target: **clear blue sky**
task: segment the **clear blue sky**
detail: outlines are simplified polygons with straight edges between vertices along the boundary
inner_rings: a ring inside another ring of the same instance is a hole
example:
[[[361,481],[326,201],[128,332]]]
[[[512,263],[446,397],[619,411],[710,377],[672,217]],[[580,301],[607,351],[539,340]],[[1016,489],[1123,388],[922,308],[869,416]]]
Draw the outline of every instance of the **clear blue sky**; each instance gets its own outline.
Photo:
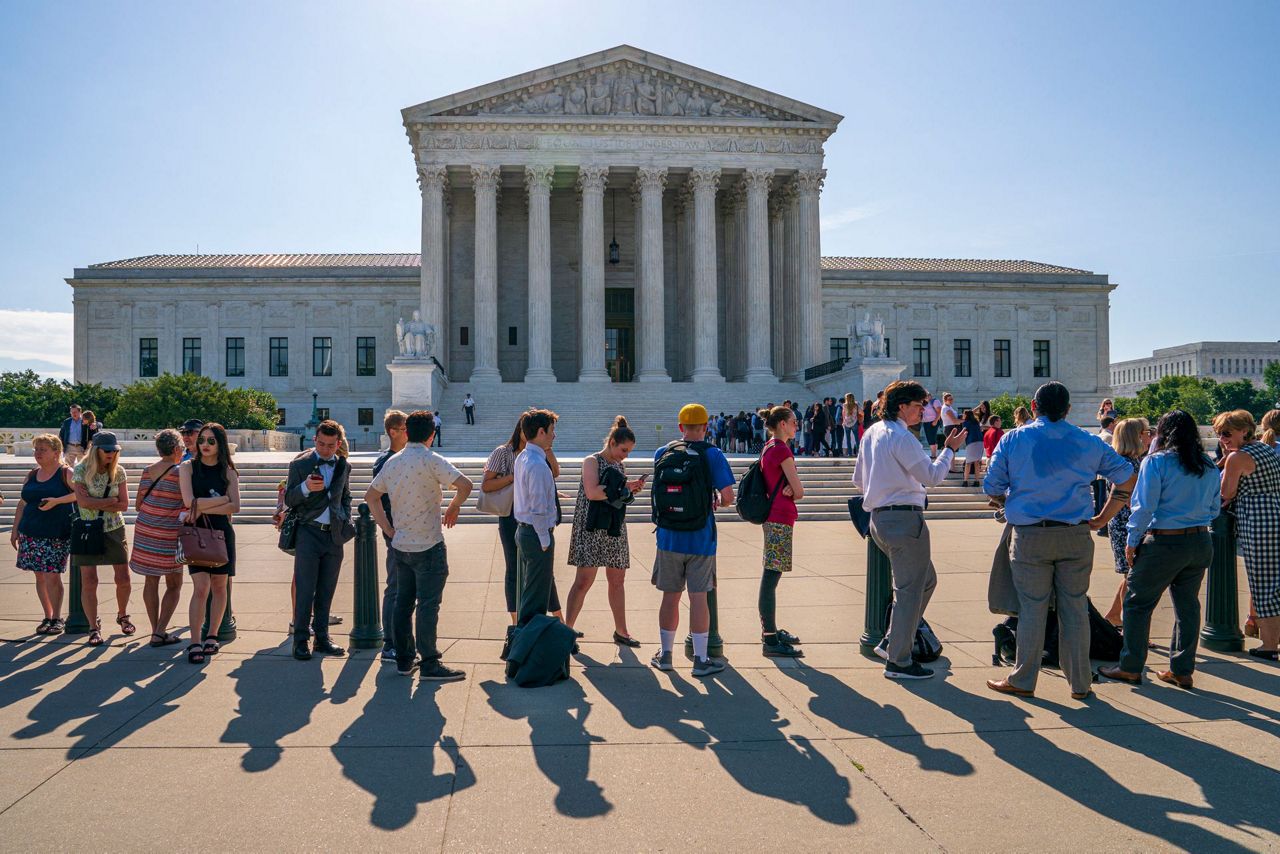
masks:
[[[1280,332],[1280,2],[1161,3],[766,3],[458,2],[15,3],[0,3],[0,306],[7,327],[18,309],[69,312],[71,291],[62,281],[76,266],[153,252],[417,251],[420,204],[399,111],[402,107],[625,42],[820,106],[847,117],[827,147],[828,179],[823,197],[823,254],[1034,259],[1108,273],[1113,279],[1112,359],[1134,358],[1156,347],[1203,339],[1277,340]],[[15,355],[0,339],[0,367],[13,366]],[[69,359],[68,341],[54,345],[58,362]]]

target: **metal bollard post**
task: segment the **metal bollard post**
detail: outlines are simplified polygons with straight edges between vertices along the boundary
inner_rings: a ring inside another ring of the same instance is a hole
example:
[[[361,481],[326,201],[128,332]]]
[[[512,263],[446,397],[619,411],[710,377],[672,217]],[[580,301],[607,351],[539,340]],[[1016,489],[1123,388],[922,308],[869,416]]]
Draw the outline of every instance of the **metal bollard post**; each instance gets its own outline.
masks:
[[[383,646],[383,634],[380,621],[379,580],[376,539],[378,529],[370,514],[368,504],[362,502],[359,506],[356,524],[354,583],[354,625],[350,635],[350,643],[353,648],[368,649]]]
[[[67,595],[68,614],[64,630],[66,634],[88,634],[89,626],[82,602],[82,589],[81,572],[79,567],[73,566],[70,569],[70,580]]]
[[[1243,649],[1243,635],[1239,623],[1239,610],[1237,584],[1236,540],[1234,518],[1223,512],[1212,523],[1211,532],[1213,555],[1208,574],[1205,601],[1205,618],[1201,636],[1202,644],[1209,649],[1221,652],[1237,652]]]
[[[887,631],[886,613],[893,594],[891,565],[888,557],[875,542],[872,537],[867,537],[867,576],[864,621],[864,631],[860,639],[860,648],[864,655],[874,655],[874,649],[883,639]]]
[[[235,640],[238,635],[236,622],[232,608],[232,578],[228,578],[227,585],[227,601],[223,617],[216,638],[219,643],[225,643]],[[202,629],[202,636],[208,637],[209,629],[209,618],[211,611],[212,592],[211,591],[205,605],[205,620]]]
[[[723,656],[723,642],[718,629],[718,616],[717,591],[713,589],[707,593],[707,599],[710,616],[708,643],[708,657],[715,658]],[[690,659],[694,658],[692,634],[690,632],[685,641],[685,656]]]

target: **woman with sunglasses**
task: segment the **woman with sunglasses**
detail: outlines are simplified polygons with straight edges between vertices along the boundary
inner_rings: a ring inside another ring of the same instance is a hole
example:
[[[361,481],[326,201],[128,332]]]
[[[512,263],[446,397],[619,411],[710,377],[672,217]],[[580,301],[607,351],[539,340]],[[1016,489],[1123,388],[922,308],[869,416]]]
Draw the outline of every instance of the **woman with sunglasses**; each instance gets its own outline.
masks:
[[[212,421],[201,428],[196,441],[196,456],[180,465],[179,470],[180,486],[188,520],[193,524],[200,524],[202,517],[225,537],[228,563],[215,567],[189,566],[193,589],[189,606],[190,644],[187,649],[188,662],[198,664],[220,650],[216,637],[226,609],[230,580],[235,574],[235,538],[231,518],[240,508],[238,473],[231,459],[226,430],[221,424]],[[208,617],[209,636],[202,639],[206,615],[206,600],[209,600]]]
[[[1223,468],[1221,489],[1223,505],[1231,504],[1237,519],[1238,540],[1244,559],[1261,645],[1248,651],[1251,656],[1272,661],[1280,660],[1280,453],[1255,438],[1256,426],[1252,415],[1243,409],[1217,415],[1213,424],[1227,459]]]
[[[103,431],[93,435],[89,454],[73,470],[72,483],[81,520],[103,519],[104,547],[102,553],[72,555],[72,566],[81,570],[82,606],[90,627],[88,646],[101,646],[104,642],[98,610],[98,566],[108,564],[113,568],[118,608],[117,623],[126,636],[134,635],[136,629],[127,612],[131,589],[123,514],[129,505],[126,472],[119,464],[120,447],[114,433]]]

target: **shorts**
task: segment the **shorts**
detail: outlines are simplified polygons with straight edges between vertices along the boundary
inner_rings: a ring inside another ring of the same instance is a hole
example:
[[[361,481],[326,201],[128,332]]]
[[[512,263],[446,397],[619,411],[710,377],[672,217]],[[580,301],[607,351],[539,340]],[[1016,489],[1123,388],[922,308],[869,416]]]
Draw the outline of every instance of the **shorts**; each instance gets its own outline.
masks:
[[[765,522],[763,526],[764,538],[763,567],[764,571],[791,572],[792,565],[793,526],[780,523]]]
[[[715,589],[716,559],[715,555],[694,555],[667,551],[659,549],[656,554],[652,576],[652,584],[663,592],[682,592],[687,588],[690,593],[706,593]]]
[[[926,422],[922,424],[927,444],[933,446],[938,444],[939,427],[932,423]]]

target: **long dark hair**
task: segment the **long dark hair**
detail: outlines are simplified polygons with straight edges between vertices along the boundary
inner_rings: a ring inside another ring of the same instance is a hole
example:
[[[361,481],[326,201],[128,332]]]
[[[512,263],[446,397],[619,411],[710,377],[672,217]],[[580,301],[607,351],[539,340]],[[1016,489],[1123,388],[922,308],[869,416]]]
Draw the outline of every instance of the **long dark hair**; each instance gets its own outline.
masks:
[[[523,440],[523,428],[524,412],[517,419],[513,432],[507,444],[510,448],[513,454],[517,452]]]
[[[1176,454],[1182,467],[1187,473],[1200,477],[1209,469],[1213,467],[1213,463],[1204,453],[1195,419],[1185,410],[1171,410],[1159,419],[1157,430],[1160,439],[1160,450]]]
[[[220,423],[212,422],[204,424],[197,435],[197,452],[194,460],[203,462],[199,447],[200,436],[207,431],[211,432],[217,442],[218,449],[216,466],[220,475],[225,477],[228,470],[234,470],[235,466],[231,459],[227,431]]]

